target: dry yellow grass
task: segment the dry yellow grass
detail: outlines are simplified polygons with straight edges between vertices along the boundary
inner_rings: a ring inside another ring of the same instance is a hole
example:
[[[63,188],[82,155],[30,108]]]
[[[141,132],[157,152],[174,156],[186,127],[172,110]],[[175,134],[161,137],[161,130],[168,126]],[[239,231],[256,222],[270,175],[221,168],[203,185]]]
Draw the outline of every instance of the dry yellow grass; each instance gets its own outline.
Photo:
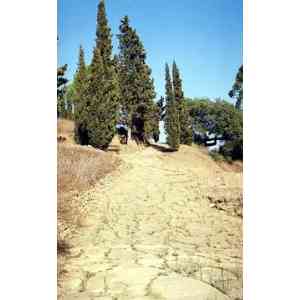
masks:
[[[76,229],[80,224],[79,220],[83,218],[82,213],[82,204],[77,196],[81,193],[90,189],[102,178],[116,168],[118,161],[117,157],[112,153],[108,153],[89,147],[81,146],[74,144],[74,139],[73,135],[74,129],[74,122],[67,120],[58,120],[57,135],[65,138],[64,143],[58,143],[57,172],[58,214],[58,250],[60,254],[64,254],[68,246],[68,240],[65,233]]]
[[[65,138],[66,142],[69,143],[75,143],[74,138],[74,123],[72,120],[62,119],[58,119],[57,124],[57,135],[58,139],[60,137]]]
[[[96,182],[113,169],[113,163],[115,159],[111,153],[106,153],[102,151],[93,149],[86,147],[75,145],[65,144],[58,144],[58,193],[67,193],[73,191],[83,191],[88,189],[96,183]]]

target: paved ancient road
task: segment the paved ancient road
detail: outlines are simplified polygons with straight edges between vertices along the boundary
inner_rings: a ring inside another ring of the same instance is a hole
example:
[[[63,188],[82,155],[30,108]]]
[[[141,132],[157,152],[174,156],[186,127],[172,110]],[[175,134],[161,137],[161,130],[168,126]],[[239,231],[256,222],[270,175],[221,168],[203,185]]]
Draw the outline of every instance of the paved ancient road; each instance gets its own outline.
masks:
[[[122,152],[120,155],[123,162],[120,168],[108,176],[92,190],[80,196],[88,217],[77,234],[72,237],[72,252],[65,265],[63,282],[60,282],[60,299],[68,300],[73,299],[127,299],[132,300],[145,299],[189,300],[242,299],[242,219],[211,207],[206,196],[217,188],[235,192],[242,190],[242,174],[224,171],[204,153],[194,148],[182,146],[179,152],[175,153],[162,152],[150,147],[138,152]]]

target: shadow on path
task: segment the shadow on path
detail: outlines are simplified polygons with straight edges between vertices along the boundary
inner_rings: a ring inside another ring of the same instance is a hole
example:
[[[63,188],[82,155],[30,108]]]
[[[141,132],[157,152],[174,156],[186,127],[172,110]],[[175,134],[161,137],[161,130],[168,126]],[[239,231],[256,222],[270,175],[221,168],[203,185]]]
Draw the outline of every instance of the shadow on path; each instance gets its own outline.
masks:
[[[169,146],[161,144],[149,144],[149,146],[161,152],[176,152],[176,150],[169,148]]]

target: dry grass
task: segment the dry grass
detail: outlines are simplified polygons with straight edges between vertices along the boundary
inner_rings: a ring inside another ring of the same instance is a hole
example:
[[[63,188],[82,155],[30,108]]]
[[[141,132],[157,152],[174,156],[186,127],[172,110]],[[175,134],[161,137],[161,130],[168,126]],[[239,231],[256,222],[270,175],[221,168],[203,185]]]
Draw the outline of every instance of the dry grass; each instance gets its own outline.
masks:
[[[58,144],[58,193],[67,193],[71,191],[83,191],[88,189],[93,186],[96,182],[113,169],[114,156],[112,154],[86,147],[76,145],[62,144]]]
[[[74,122],[70,120],[64,119],[58,119],[57,124],[57,135],[58,139],[60,137],[65,139],[65,142],[74,144],[75,143],[74,138]]]
[[[58,143],[57,172],[58,211],[58,253],[62,255],[67,254],[69,246],[68,237],[69,233],[77,229],[80,224],[79,220],[83,218],[82,202],[80,203],[77,196],[81,193],[90,189],[102,178],[116,168],[118,164],[118,158],[112,153],[108,153],[89,147],[85,147],[74,144],[73,131],[74,133],[74,122],[67,120],[58,120],[58,126],[57,130],[58,136],[62,136],[66,138],[63,143]]]
[[[225,161],[219,161],[215,162],[225,171],[227,172],[231,172],[242,173],[243,171],[243,162],[241,161],[234,161],[230,163],[229,163]]]

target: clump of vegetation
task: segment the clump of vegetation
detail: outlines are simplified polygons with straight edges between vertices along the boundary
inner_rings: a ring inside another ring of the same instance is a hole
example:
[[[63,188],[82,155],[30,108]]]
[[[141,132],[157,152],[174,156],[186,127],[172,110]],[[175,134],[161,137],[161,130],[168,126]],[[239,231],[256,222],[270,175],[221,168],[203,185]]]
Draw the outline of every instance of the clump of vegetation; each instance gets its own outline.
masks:
[[[236,160],[243,160],[243,118],[242,111],[235,108],[235,106],[226,101],[219,99],[212,101],[206,98],[200,99],[187,99],[189,112],[192,120],[194,131],[199,132],[208,132],[222,137],[225,141],[225,145],[221,147],[220,152],[224,157]]]
[[[209,152],[209,155],[216,161],[223,161],[225,160],[224,156],[216,151],[213,151]]]

